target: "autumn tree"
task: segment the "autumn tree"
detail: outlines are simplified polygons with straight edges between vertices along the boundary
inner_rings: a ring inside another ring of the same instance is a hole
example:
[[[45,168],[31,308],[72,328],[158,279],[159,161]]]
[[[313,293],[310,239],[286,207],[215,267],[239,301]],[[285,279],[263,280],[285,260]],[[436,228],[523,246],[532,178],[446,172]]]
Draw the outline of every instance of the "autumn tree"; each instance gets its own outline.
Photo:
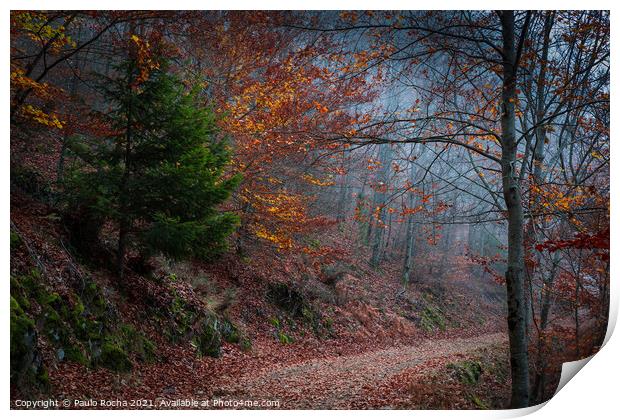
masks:
[[[234,162],[244,179],[233,199],[240,212],[242,223],[239,233],[240,248],[258,238],[278,252],[304,249],[303,236],[331,223],[322,213],[309,211],[318,192],[334,184],[336,160],[322,155],[323,150],[318,142],[326,132],[347,130],[360,119],[355,106],[367,104],[372,100],[375,89],[364,73],[358,77],[338,78],[338,69],[348,64],[330,36],[316,36],[305,31],[291,29],[289,24],[305,18],[304,13],[222,11],[216,14],[201,12],[188,14],[186,18],[191,24],[185,35],[182,51],[190,63],[191,73],[204,88],[203,95],[216,103],[216,109],[225,115],[220,122],[223,129],[230,134],[236,150]]]
[[[529,174],[541,165],[545,131],[550,125],[563,124],[561,130],[571,133],[574,125],[598,127],[587,119],[594,113],[604,115],[608,100],[605,90],[606,48],[604,42],[605,15],[585,13],[589,17],[566,16],[567,21],[578,21],[564,36],[567,44],[554,51],[558,66],[554,70],[555,82],[542,82],[545,100],[542,107],[532,97],[532,74],[546,79],[548,60],[532,59],[544,49],[546,32],[544,16],[530,12],[499,12],[399,13],[343,13],[341,21],[320,25],[309,22],[303,27],[311,31],[343,34],[349,47],[359,44],[352,41],[366,34],[373,47],[351,53],[367,57],[359,72],[375,71],[388,63],[407,63],[395,78],[411,88],[412,94],[396,113],[377,113],[368,121],[359,121],[353,139],[346,133],[334,133],[325,140],[360,147],[372,144],[419,144],[436,152],[436,159],[429,162],[429,169],[440,163],[463,175],[473,169],[474,179],[468,176],[450,184],[470,197],[479,199],[475,211],[461,216],[462,222],[505,221],[507,249],[505,279],[507,290],[507,321],[510,340],[512,380],[512,407],[526,407],[530,401],[528,342],[526,284],[525,220],[534,216],[523,197],[528,190]],[[445,156],[454,154],[456,150],[465,150],[465,157],[472,167],[468,171],[462,163],[455,167]],[[582,147],[575,147],[585,164],[576,167],[595,169],[585,163],[592,160]],[[595,131],[586,135],[588,139],[602,139]],[[371,55],[368,51],[387,51],[387,54]],[[560,146],[559,163],[567,151]],[[567,56],[558,51],[566,51],[567,45],[572,54]],[[461,184],[472,181],[475,188]],[[412,102],[417,97],[424,106]],[[532,154],[537,156],[531,165]]]
[[[56,96],[63,91],[62,83],[58,83],[56,71],[65,66],[71,67],[71,59],[86,53],[112,31],[128,24],[142,23],[166,15],[162,12],[136,11],[123,12],[71,11],[21,11],[11,12],[11,36],[14,41],[11,45],[11,121],[21,118],[34,121],[47,126],[63,126],[58,115],[50,106]]]

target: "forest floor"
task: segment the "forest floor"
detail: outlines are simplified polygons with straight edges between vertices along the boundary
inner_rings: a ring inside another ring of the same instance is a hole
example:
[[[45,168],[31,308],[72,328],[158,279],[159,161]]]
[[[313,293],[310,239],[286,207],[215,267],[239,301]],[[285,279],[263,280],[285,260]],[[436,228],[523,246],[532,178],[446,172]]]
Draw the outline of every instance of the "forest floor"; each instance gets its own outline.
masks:
[[[510,385],[508,366],[507,336],[503,333],[489,333],[475,336],[428,339],[406,345],[388,346],[377,349],[367,346],[339,350],[318,348],[314,352],[306,346],[275,347],[268,340],[257,342],[251,353],[241,352],[237,347],[226,344],[219,359],[206,358],[197,359],[180,348],[170,349],[171,357],[154,364],[144,366],[130,374],[117,374],[104,370],[91,370],[75,363],[65,363],[62,371],[52,377],[55,398],[59,400],[102,401],[140,401],[145,407],[158,409],[187,408],[187,401],[206,402],[210,405],[193,408],[317,409],[471,409],[504,408],[508,400]]]
[[[82,361],[59,360],[59,350],[43,329],[37,338],[41,358],[49,373],[49,390],[31,393],[12,388],[12,399],[54,398],[60,401],[137,401],[147,406],[111,406],[106,408],[185,408],[183,400],[210,401],[210,408],[245,408],[226,404],[249,400],[262,402],[276,401],[280,404],[256,407],[289,409],[402,408],[504,408],[509,394],[508,353],[504,331],[501,287],[476,277],[468,278],[458,259],[439,276],[420,261],[419,278],[404,292],[399,279],[400,265],[387,263],[378,270],[358,261],[340,261],[346,272],[334,286],[322,282],[320,273],[301,258],[286,256],[269,256],[253,251],[254,258],[229,255],[216,264],[160,264],[153,279],[133,274],[121,285],[103,264],[81,262],[65,247],[63,227],[46,206],[21,195],[12,195],[11,230],[20,236],[11,253],[12,276],[22,279],[36,266],[42,271],[39,288],[73,306],[84,279],[96,285],[106,306],[116,317],[102,320],[110,325],[121,323],[152,342],[156,355],[148,362],[130,352],[133,369],[129,372],[117,372]],[[238,334],[252,344],[246,349],[239,341],[222,343],[220,357],[196,357],[196,347],[189,339],[172,343],[165,333],[179,327],[174,304],[187,301],[234,324]],[[296,314],[268,296],[274,285],[299,296],[308,313]],[[33,299],[28,312],[44,326],[44,305]],[[332,242],[340,241],[346,249],[355,250],[355,244],[346,242],[340,232],[334,232]],[[70,338],[89,357],[89,344]],[[71,408],[104,408],[73,404]],[[71,319],[62,322],[71,333]]]
[[[217,392],[222,400],[255,400],[278,401],[281,409],[319,409],[402,408],[407,405],[402,392],[396,387],[389,386],[397,377],[401,378],[415,372],[424,375],[435,371],[449,361],[456,361],[475,351],[506,343],[506,336],[500,332],[476,337],[433,340],[428,340],[416,345],[402,346],[350,355],[318,358],[302,362],[273,367],[262,373],[250,372],[223,385]]]

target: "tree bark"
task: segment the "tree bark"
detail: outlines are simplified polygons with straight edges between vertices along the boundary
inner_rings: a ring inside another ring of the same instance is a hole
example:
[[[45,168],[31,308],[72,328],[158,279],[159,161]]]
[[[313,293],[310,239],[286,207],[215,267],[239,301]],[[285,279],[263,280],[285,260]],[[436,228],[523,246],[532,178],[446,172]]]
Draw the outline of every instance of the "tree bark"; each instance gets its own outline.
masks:
[[[392,158],[391,147],[387,144],[382,144],[378,160],[381,162],[381,170],[379,174],[379,181],[381,184],[375,189],[374,200],[374,205],[371,211],[373,215],[376,210],[376,207],[380,207],[374,230],[374,235],[371,242],[372,248],[371,265],[376,268],[382,260],[384,235],[385,227],[385,212],[386,191],[389,184],[390,168]]]
[[[124,170],[119,190],[120,191],[119,208],[120,215],[119,228],[119,235],[117,251],[117,273],[120,280],[124,279],[124,262],[128,236],[131,229],[132,222],[128,214],[128,197],[127,186],[129,179],[132,165],[131,158],[131,152],[133,136],[133,121],[132,104],[130,100],[126,112],[126,124],[124,152],[123,156],[124,166]],[[127,88],[131,90],[132,77],[131,70],[128,70],[128,84]]]
[[[511,408],[527,407],[529,403],[529,379],[528,346],[526,333],[524,283],[524,251],[523,246],[524,234],[523,229],[524,219],[521,194],[518,175],[515,168],[517,149],[515,118],[517,52],[515,48],[515,20],[513,11],[500,11],[503,45],[503,77],[501,125],[502,131],[502,155],[501,160],[503,193],[507,211],[508,229],[508,256],[506,278],[508,313],[508,321],[512,386],[511,397]]]
[[[545,116],[545,85],[550,39],[550,34],[553,24],[553,12],[547,12],[543,32],[543,45],[540,58],[540,70],[536,85],[536,102],[535,135],[536,139],[533,156],[532,181],[537,186],[542,186],[545,174],[543,170],[545,150],[546,127],[542,122]],[[546,378],[545,372],[547,365],[544,344],[550,306],[551,288],[553,284],[559,259],[554,254],[551,271],[547,277],[542,272],[543,280],[543,287],[541,294],[540,322],[538,328],[538,337],[536,371],[532,396],[538,402],[542,402]],[[536,225],[536,218],[532,217],[529,226],[528,237],[537,242]],[[537,208],[541,198],[534,194],[530,208]],[[533,250],[536,265],[540,266],[540,253]],[[528,315],[525,322],[529,322],[530,313],[533,317],[533,309],[527,304]],[[545,229],[544,217],[540,223],[543,230]],[[529,289],[533,287],[530,282]]]
[[[405,261],[404,260],[403,278],[402,276],[403,289],[407,287],[410,283],[411,272],[413,267],[413,260],[415,244],[414,226],[413,221],[413,217],[411,214],[407,222]]]
[[[347,207],[348,202],[347,201],[347,176],[346,171],[341,177],[341,182],[339,194],[339,198],[337,207],[337,211],[336,220],[338,224],[344,223],[346,219]]]
[[[415,242],[415,236],[413,218],[414,216],[410,214],[407,219],[406,232],[406,247],[402,281],[404,290],[409,285],[413,261]],[[410,192],[409,195],[408,205],[411,210],[415,204],[414,194]],[[410,176],[412,182],[414,181],[415,173],[415,169],[414,165],[411,165]]]
[[[537,366],[532,395],[539,403],[543,402],[544,390],[546,383],[546,376],[547,360],[545,356],[545,334],[548,323],[551,300],[551,292],[559,263],[559,254],[555,253],[553,257],[551,271],[549,275],[545,280],[543,284],[543,289],[541,293],[541,302],[540,322],[538,330]]]
[[[123,280],[124,274],[124,259],[126,251],[128,232],[128,227],[124,220],[122,222],[119,231],[119,235],[117,251],[117,272],[119,279]]]

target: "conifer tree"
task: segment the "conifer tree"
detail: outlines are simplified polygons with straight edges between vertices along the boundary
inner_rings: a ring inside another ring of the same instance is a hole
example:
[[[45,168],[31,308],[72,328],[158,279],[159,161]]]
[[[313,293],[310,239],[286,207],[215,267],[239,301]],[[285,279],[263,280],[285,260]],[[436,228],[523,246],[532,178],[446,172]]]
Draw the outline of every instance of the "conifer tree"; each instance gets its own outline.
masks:
[[[67,197],[73,206],[87,206],[89,212],[105,220],[113,221],[118,230],[117,257],[117,272],[122,278],[125,257],[129,245],[136,246],[145,257],[159,252],[176,259],[191,257],[209,258],[225,248],[227,238],[239,224],[238,216],[230,212],[222,212],[218,208],[230,195],[240,181],[239,175],[227,176],[226,169],[231,157],[226,138],[218,129],[213,111],[198,104],[194,93],[187,93],[182,83],[168,71],[168,64],[162,60],[145,70],[137,57],[117,65],[114,79],[106,79],[102,89],[111,108],[104,116],[115,134],[110,137],[97,139],[87,148],[82,141],[72,148],[84,163],[77,171],[73,170],[67,178]]]

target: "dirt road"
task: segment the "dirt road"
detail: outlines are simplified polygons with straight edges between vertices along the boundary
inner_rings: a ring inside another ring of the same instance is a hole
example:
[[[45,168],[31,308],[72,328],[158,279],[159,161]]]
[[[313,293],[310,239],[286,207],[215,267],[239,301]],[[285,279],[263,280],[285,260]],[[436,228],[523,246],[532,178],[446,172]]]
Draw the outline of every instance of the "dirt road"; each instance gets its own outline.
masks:
[[[455,356],[506,341],[506,335],[499,333],[469,338],[458,338],[426,341],[414,346],[404,346],[352,355],[316,359],[294,364],[281,366],[260,374],[250,373],[222,387],[219,392],[221,399],[246,400],[278,400],[282,409],[344,409],[357,406],[369,397],[369,389],[386,381],[398,373],[435,358]]]

